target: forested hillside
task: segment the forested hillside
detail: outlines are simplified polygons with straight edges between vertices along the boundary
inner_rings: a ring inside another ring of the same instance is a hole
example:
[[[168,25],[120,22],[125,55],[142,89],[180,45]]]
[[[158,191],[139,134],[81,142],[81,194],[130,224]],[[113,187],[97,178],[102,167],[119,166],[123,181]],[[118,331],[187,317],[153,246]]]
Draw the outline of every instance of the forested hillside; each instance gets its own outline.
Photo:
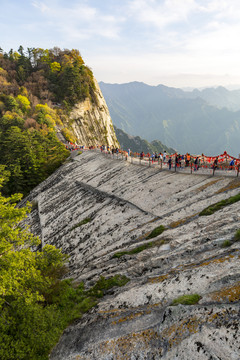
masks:
[[[85,64],[78,50],[61,50],[57,48],[49,49],[29,48],[25,52],[21,45],[17,51],[11,50],[7,53],[0,50],[0,164],[5,165],[9,173],[8,180],[3,188],[3,192],[7,195],[17,192],[27,194],[30,190],[53,172],[67,157],[68,153],[62,143],[60,143],[56,135],[56,126],[58,126],[67,140],[72,141],[76,140],[71,128],[71,123],[68,118],[68,114],[77,102],[82,101],[88,97],[93,103],[97,101],[94,91],[95,87],[92,72]]]
[[[129,135],[122,130],[115,127],[114,127],[118,140],[120,144],[121,148],[126,150],[129,149],[133,152],[137,152],[139,153],[143,151],[145,154],[150,153],[152,154],[156,152],[158,153],[166,151],[170,154],[176,152],[176,150],[168,147],[163,144],[158,140],[153,140],[155,141],[150,142],[138,136],[133,136]]]

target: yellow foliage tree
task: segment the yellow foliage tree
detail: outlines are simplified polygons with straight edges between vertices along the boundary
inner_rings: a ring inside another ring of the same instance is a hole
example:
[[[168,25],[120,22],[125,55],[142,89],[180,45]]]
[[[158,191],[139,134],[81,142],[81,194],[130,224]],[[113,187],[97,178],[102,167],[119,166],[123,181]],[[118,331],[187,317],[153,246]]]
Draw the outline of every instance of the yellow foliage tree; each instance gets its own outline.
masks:
[[[31,107],[30,102],[26,96],[22,95],[18,95],[17,98],[16,97],[18,104],[19,102],[20,107],[24,114],[28,109],[32,108]]]
[[[61,70],[61,66],[60,63],[56,62],[52,62],[50,65],[51,71],[54,72],[59,72]]]

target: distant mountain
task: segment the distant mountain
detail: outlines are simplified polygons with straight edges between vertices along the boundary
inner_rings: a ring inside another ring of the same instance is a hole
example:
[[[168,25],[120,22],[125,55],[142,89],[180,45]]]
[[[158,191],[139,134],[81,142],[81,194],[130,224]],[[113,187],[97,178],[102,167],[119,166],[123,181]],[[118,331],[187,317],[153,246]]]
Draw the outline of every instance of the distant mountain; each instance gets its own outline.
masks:
[[[237,156],[240,151],[240,111],[234,111],[229,109],[236,109],[240,108],[240,91],[236,90],[232,91],[227,90],[221,87],[215,89],[195,90],[191,92],[186,92],[180,89],[167,87],[162,85],[154,86],[150,86],[139,82],[135,82],[124,84],[108,84],[100,82],[100,86],[110,112],[113,122],[115,126],[134,136],[138,135],[150,141],[157,139],[167,145],[177,149],[179,152],[204,153],[211,155],[219,154],[226,150],[231,154]]]
[[[155,140],[150,143],[146,140],[145,140],[138,136],[133,136],[129,135],[122,130],[115,127],[114,128],[115,132],[121,148],[125,150],[130,149],[131,151],[140,153],[142,150],[145,154],[150,153],[152,154],[156,152],[159,153],[164,151],[164,150],[171,154],[171,153],[175,153],[175,149],[171,148],[168,147],[161,143],[161,141]]]
[[[191,98],[193,99],[200,98],[206,101],[208,104],[220,108],[218,109],[226,108],[232,111],[236,111],[240,110],[240,90],[227,90],[226,88],[219,86],[221,87],[213,88],[206,88],[202,90],[195,89],[191,92],[184,92],[184,95],[187,95],[187,98]]]

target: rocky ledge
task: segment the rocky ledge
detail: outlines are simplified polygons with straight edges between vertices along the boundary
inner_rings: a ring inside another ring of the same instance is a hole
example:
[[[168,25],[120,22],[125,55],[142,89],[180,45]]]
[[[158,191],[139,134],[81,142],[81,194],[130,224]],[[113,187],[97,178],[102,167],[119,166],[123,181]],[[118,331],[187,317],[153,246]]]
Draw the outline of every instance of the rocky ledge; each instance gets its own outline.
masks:
[[[126,275],[130,280],[124,287],[111,289],[96,307],[66,329],[50,357],[51,360],[108,360],[112,359],[150,360],[154,359],[215,360],[240,360],[240,350],[239,322],[240,316],[240,242],[233,241],[234,235],[239,228],[240,202],[233,203],[208,216],[199,216],[200,212],[209,205],[239,194],[240,181],[236,178],[181,174],[133,165],[126,161],[109,159],[103,154],[89,151],[74,158],[31,192],[28,199],[38,205],[28,219],[33,231],[41,236],[43,244],[53,244],[69,254],[69,274],[76,282],[84,281],[87,287],[93,285],[101,276],[108,277],[118,274]],[[184,295],[196,296],[198,300],[189,305],[174,305],[174,300]],[[149,238],[150,231],[161,226],[164,231],[153,239]]]

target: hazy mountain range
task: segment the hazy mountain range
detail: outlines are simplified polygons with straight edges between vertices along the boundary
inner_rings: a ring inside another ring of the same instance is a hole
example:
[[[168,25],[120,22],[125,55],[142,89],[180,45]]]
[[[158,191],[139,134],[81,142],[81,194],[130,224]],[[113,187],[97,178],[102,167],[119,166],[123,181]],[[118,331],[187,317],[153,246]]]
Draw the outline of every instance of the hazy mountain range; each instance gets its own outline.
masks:
[[[202,90],[184,91],[180,89],[167,87],[162,85],[155,86],[151,86],[138,82],[133,82],[125,84],[108,84],[101,82],[100,86],[108,106],[114,125],[128,133],[135,136],[140,136],[149,141],[152,141],[157,139],[168,146],[175,148],[180,152],[203,153],[210,155],[215,155],[225,151],[237,157],[240,152],[240,90],[228,90],[222,87],[214,88],[209,88]]]

